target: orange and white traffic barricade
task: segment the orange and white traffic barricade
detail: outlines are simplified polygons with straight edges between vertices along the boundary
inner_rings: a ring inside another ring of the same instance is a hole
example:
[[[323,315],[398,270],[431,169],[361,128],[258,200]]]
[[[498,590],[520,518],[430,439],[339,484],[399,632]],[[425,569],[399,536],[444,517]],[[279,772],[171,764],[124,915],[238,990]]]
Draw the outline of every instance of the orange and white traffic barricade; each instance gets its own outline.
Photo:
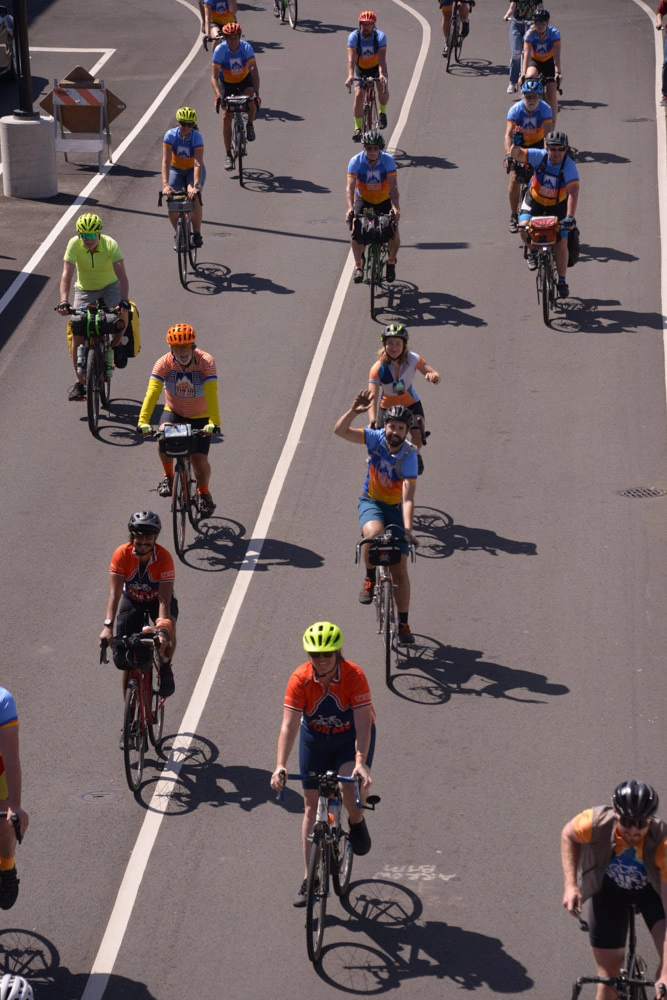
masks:
[[[55,81],[52,94],[56,152],[64,152],[66,161],[69,152],[98,153],[98,168],[101,173],[103,161],[102,155],[106,141],[108,159],[112,162],[111,147],[111,139],[107,109],[107,94],[103,80],[94,81],[94,86],[64,86]]]

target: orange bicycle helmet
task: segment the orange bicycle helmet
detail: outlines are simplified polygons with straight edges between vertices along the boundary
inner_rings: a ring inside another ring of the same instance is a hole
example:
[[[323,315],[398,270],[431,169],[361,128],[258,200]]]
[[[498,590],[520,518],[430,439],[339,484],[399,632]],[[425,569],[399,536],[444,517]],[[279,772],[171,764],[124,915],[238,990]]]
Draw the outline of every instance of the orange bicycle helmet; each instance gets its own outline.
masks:
[[[375,12],[371,10],[366,10],[361,12],[358,19],[359,23],[375,23],[377,19]]]
[[[225,24],[222,28],[222,32],[224,35],[233,36],[240,35],[242,32],[242,28],[238,22],[230,22]]]
[[[194,330],[189,324],[175,324],[168,329],[166,336],[167,343],[172,346],[178,346],[193,345],[196,340],[196,335]]]

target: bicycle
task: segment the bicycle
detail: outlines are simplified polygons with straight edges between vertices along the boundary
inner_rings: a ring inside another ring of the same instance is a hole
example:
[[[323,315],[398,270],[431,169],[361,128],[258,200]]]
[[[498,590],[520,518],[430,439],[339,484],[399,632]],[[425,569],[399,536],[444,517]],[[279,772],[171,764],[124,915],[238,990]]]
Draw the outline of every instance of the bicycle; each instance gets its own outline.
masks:
[[[388,243],[395,231],[395,223],[393,212],[388,215],[382,214],[376,215],[374,208],[364,208],[362,216],[353,217],[350,224],[354,240],[365,245],[366,249],[362,258],[363,282],[370,285],[370,315],[373,320],[376,315],[375,302],[378,291],[382,286],[385,268],[388,258]]]
[[[315,964],[320,960],[323,942],[330,878],[336,895],[342,899],[348,895],[354,856],[349,839],[349,832],[342,828],[342,806],[339,783],[353,784],[357,808],[373,811],[381,799],[376,795],[370,795],[363,804],[360,793],[360,779],[339,775],[332,770],[322,774],[287,774],[283,772],[285,780],[317,780],[320,786],[315,824],[309,838],[311,845],[309,856],[306,889],[306,938],[308,957]],[[277,795],[279,800],[284,800],[284,790]]]
[[[179,558],[184,558],[186,528],[188,519],[193,529],[197,530],[200,514],[196,480],[192,471],[190,459],[197,438],[205,435],[205,431],[194,429],[189,423],[167,424],[156,432],[156,437],[164,443],[164,451],[168,457],[176,459],[174,474],[171,509],[172,514],[174,545]]]
[[[126,779],[131,791],[137,792],[142,782],[145,753],[149,740],[154,747],[158,747],[162,738],[164,722],[164,698],[159,695],[161,659],[158,634],[155,628],[145,624],[141,632],[113,638],[110,645],[114,649],[125,649],[128,653],[128,667],[131,662],[126,690],[123,723],[123,748]],[[108,645],[103,640],[100,655],[100,663],[108,663],[107,653]]]
[[[462,21],[458,10],[459,4],[459,0],[454,0],[452,10],[452,15],[447,38],[447,60],[446,71],[449,72],[452,55],[454,55],[456,63],[460,63],[463,40],[462,29]],[[471,11],[475,5],[474,0],[466,0]]]
[[[373,600],[376,612],[377,631],[383,638],[385,653],[385,678],[387,686],[391,689],[391,668],[392,650],[397,650],[398,618],[394,594],[395,585],[390,568],[400,562],[402,554],[400,542],[394,535],[395,527],[390,525],[381,534],[362,539],[356,544],[355,565],[360,563],[362,546],[369,545],[368,556],[370,565],[376,568],[376,578],[373,593]],[[412,564],[415,560],[415,544],[409,546]]]
[[[18,816],[15,814],[12,815],[12,825],[13,825],[18,845],[22,843],[22,836],[20,828],[20,824]],[[6,819],[8,815],[8,810],[0,810],[0,819]]]
[[[633,904],[629,908],[629,923],[627,959],[625,965],[618,977],[579,977],[573,985],[572,1000],[577,1000],[584,985],[589,984],[600,984],[608,986],[615,990],[619,1000],[653,1000],[653,991],[649,997],[648,991],[653,989],[656,982],[646,979],[647,962],[637,953],[636,919],[637,907]],[[578,915],[580,929],[587,932],[589,928],[587,922]],[[662,983],[659,990],[661,997],[667,996],[667,990]]]
[[[286,15],[293,30],[296,26],[298,18],[298,0],[274,0],[274,11],[276,15],[280,17],[280,21],[284,23]]]
[[[230,153],[232,159],[238,166],[239,183],[243,187],[243,161],[247,153],[247,141],[245,120],[242,114],[247,113],[250,102],[257,103],[257,98],[246,95],[240,95],[216,99],[216,110],[218,114],[221,106],[233,114],[232,129],[232,146]]]
[[[197,247],[193,244],[191,214],[194,207],[194,201],[188,198],[187,194],[178,193],[171,197],[167,197],[167,212],[178,212],[176,231],[176,241],[179,278],[183,287],[187,288],[188,264],[188,259],[194,274],[196,273],[197,265]],[[163,193],[161,190],[158,200],[158,207],[162,207]],[[202,205],[201,192],[197,192],[197,197]]]
[[[556,309],[559,300],[557,291],[558,275],[554,253],[554,248],[559,238],[560,220],[554,216],[543,216],[530,218],[527,229],[529,240],[525,253],[535,252],[537,256],[536,285],[538,303],[541,302],[544,323],[549,326],[550,311]]]
[[[363,117],[362,133],[379,128],[379,119],[376,87],[379,81],[376,77],[354,77],[353,84],[358,85],[363,89],[364,97],[362,119]],[[347,88],[351,92],[351,86]]]
[[[83,309],[68,308],[72,336],[83,336],[86,340],[77,348],[76,365],[77,374],[85,377],[88,426],[94,437],[98,435],[100,406],[104,406],[110,413],[110,384],[114,369],[114,350],[111,346],[112,338],[124,324],[116,309],[107,309],[104,299],[99,298],[95,304]]]

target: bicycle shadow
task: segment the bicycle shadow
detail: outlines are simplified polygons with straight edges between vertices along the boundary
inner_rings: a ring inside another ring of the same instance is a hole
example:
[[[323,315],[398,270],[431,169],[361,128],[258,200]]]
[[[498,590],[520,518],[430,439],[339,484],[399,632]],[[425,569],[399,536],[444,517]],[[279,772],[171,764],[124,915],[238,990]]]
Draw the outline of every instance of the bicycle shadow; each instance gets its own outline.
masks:
[[[232,274],[230,267],[213,262],[202,262],[197,265],[196,276],[188,281],[188,290],[199,295],[218,295],[224,292],[235,292],[255,294],[263,292],[279,295],[289,295],[294,294],[294,290],[278,284],[271,279],[262,277],[249,272]]]
[[[305,119],[302,116],[274,108],[268,108],[262,107],[259,117],[264,120],[271,122],[277,121],[282,123],[303,121]]]
[[[82,996],[89,980],[99,979],[101,992],[106,1000],[158,1000],[144,984],[116,974],[92,976],[86,973],[74,973],[61,963],[59,951],[51,940],[31,930],[15,927],[0,930],[0,975],[10,974],[23,976],[30,984],[38,1000],[61,1000],[65,998]]]
[[[633,162],[628,158],[613,153],[598,151],[596,152],[584,150],[577,150],[576,161],[580,163],[621,164]]]
[[[136,447],[142,444],[141,438],[136,431],[137,421],[141,406],[140,401],[125,399],[116,399],[112,396],[109,423],[104,418],[108,411],[101,411],[97,438],[107,445],[115,447]]]
[[[572,296],[560,304],[560,311],[555,314],[551,322],[552,328],[559,332],[572,332],[602,334],[636,333],[640,330],[662,331],[663,327],[663,315],[656,312],[641,313],[636,311],[610,308],[622,304],[617,300],[579,299]]]
[[[318,569],[324,565],[324,558],[313,550],[278,539],[270,538],[259,540],[245,538],[246,527],[239,522],[214,515],[198,524],[195,539],[185,549],[182,560],[186,565],[204,572],[223,572],[229,570],[251,570],[264,573],[274,567],[286,567],[304,569]]]
[[[499,700],[507,700],[522,704],[546,704],[546,698],[568,694],[570,689],[564,685],[550,682],[545,675],[492,662],[482,661],[483,651],[446,645],[433,637],[415,633],[415,646],[399,647],[398,668],[401,672],[392,674],[389,687],[398,697],[416,704],[433,706],[447,704],[453,695],[487,696]],[[523,690],[538,697],[520,697],[509,692]],[[418,670],[422,673],[405,672]]]
[[[580,252],[579,263],[587,263],[593,261],[597,261],[603,263],[607,263],[612,260],[630,263],[640,260],[637,256],[613,247],[600,247],[587,245],[582,243],[580,247]]]
[[[505,950],[501,940],[442,921],[421,921],[422,903],[418,896],[406,887],[388,880],[377,879],[353,882],[348,896],[340,902],[347,916],[346,921],[335,914],[327,914],[327,934],[339,927],[349,934],[364,934],[373,944],[343,942],[325,944],[320,963],[313,967],[321,979],[344,993],[375,995],[397,988],[411,980],[432,977],[442,980],[449,980],[463,990],[474,990],[486,987],[491,993],[517,993],[526,991],[534,985],[525,967]]]
[[[461,63],[450,62],[449,75],[455,77],[475,77],[504,76],[508,76],[508,68],[507,64],[501,65],[491,63],[490,60],[475,58],[462,58]]]
[[[330,24],[319,21],[315,19],[298,19],[295,31],[301,31],[311,33],[318,33],[329,34],[341,32],[349,34],[351,27],[338,24]]]
[[[559,109],[561,110],[565,108],[569,110],[594,109],[608,107],[607,103],[596,101],[586,101],[579,99],[565,99],[559,98]]]
[[[398,278],[393,284],[384,286],[376,303],[376,317],[383,317],[377,321],[387,323],[391,321],[387,316],[391,313],[396,320],[423,326],[466,326],[478,328],[488,326],[487,322],[480,317],[468,314],[465,310],[474,309],[474,303],[445,292],[423,292],[415,284]]]
[[[484,551],[495,557],[500,552],[515,555],[537,555],[537,547],[535,543],[518,541],[500,536],[491,529],[478,528],[456,523],[449,514],[436,508],[426,507],[415,507],[414,529],[419,541],[417,556],[424,558],[449,558],[457,550],[463,551],[474,550]]]
[[[309,180],[296,178],[286,175],[274,175],[269,171],[262,169],[248,169],[244,166],[244,187],[249,191],[256,193],[267,193],[300,194],[306,193],[319,194],[330,194],[330,189]]]
[[[388,150],[399,167],[422,167],[428,169],[458,169],[458,165],[453,163],[442,157],[410,154],[401,149],[390,149]]]
[[[249,40],[255,54],[281,50],[284,50],[285,46],[280,42],[261,42],[254,40]],[[261,108],[260,113],[261,115]]]

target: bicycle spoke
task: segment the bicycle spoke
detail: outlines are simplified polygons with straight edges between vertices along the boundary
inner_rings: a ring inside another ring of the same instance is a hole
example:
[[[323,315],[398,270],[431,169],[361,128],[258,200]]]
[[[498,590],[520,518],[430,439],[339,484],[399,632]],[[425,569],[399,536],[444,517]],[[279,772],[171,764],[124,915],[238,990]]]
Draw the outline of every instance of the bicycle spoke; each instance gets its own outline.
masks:
[[[293,30],[296,26],[298,17],[298,0],[287,0],[288,13],[289,19],[290,24]]]
[[[88,352],[86,368],[86,392],[88,425],[92,434],[96,436],[98,432],[100,403],[100,383],[99,352],[97,346],[91,346]]]
[[[179,275],[181,283],[184,288],[187,286],[187,257],[188,253],[187,242],[187,236],[185,227],[185,223],[180,213],[177,224],[177,251]]]
[[[307,948],[309,959],[314,963],[318,962],[321,954],[326,916],[327,900],[329,884],[329,848],[324,836],[323,830],[314,830],[310,853],[306,893],[307,897],[306,912],[306,930]]]
[[[176,468],[173,485],[172,510],[174,544],[178,555],[181,559],[184,554],[186,525],[188,513],[187,509],[188,505],[187,500],[184,467],[179,464]]]
[[[139,688],[136,681],[130,681],[126,693],[123,732],[124,763],[127,782],[132,791],[137,791],[140,787],[143,773],[145,746],[146,739],[142,723]]]
[[[337,843],[333,849],[332,866],[332,880],[335,892],[340,898],[344,898],[349,891],[354,856],[347,831],[339,827]]]

